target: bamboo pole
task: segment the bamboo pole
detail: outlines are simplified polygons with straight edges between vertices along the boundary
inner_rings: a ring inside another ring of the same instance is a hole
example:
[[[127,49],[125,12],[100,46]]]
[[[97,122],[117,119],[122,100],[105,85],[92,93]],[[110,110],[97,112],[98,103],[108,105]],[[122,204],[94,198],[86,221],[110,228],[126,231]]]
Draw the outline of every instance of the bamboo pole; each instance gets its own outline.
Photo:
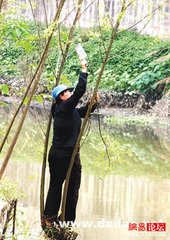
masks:
[[[34,83],[32,90],[31,90],[29,98],[22,116],[15,134],[8,150],[5,158],[3,162],[2,166],[0,170],[0,179],[2,178],[3,174],[8,163],[8,162],[13,150],[16,143],[21,130],[31,102],[35,92],[37,86],[42,73],[43,69],[47,56],[49,47],[53,34],[56,24],[58,24],[58,22],[65,0],[61,0],[55,15],[54,21],[54,25],[52,31],[49,36],[43,53],[36,71],[33,77],[31,82]]]

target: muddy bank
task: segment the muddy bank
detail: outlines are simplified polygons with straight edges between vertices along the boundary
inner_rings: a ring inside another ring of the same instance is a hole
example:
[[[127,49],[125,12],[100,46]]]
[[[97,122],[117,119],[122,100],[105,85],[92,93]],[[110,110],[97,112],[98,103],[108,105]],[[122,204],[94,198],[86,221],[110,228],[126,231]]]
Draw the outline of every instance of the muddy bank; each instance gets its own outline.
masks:
[[[131,95],[127,94],[128,97],[122,98],[121,102],[115,99],[110,97],[110,102],[106,96],[104,92],[102,95],[101,93],[101,98],[99,104],[99,111],[101,115],[106,116],[104,115],[115,116],[122,116],[127,117],[125,116],[132,117],[138,115],[140,115],[148,117],[153,117],[157,118],[170,120],[170,99],[163,98],[160,100],[155,102],[155,105],[153,106],[148,107],[148,103],[145,101],[144,96],[140,95],[139,96],[135,95]],[[11,110],[15,110],[15,109],[19,104],[21,100],[22,99],[7,97],[9,96],[2,96],[1,94],[0,99],[0,109],[6,110],[4,111],[6,112],[10,112]],[[31,103],[30,109],[30,113],[34,114],[35,112],[42,115],[45,113],[48,114],[51,108],[51,101],[47,100],[44,100],[42,104],[39,103],[35,101]],[[88,100],[89,98],[89,94],[86,94],[80,101],[80,106],[85,104]],[[97,114],[98,110],[96,110]],[[131,96],[132,98],[129,97]]]
[[[149,117],[153,117],[164,118],[170,121],[170,99],[162,99],[158,101],[157,101],[154,106],[149,109],[140,108],[142,107],[139,105],[134,106],[136,107],[130,108],[122,108],[117,107],[107,108],[109,107],[100,108],[100,110],[99,110],[102,115],[119,116],[133,116],[137,115]]]

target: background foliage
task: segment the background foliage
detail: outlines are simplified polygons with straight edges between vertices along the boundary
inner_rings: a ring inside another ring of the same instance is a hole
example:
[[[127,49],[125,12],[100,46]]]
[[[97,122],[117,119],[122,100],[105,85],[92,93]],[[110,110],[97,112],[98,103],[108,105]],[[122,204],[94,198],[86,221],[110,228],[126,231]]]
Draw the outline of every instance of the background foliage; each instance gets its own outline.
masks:
[[[105,69],[100,86],[100,89],[122,91],[139,91],[143,93],[154,92],[157,81],[170,76],[170,59],[166,58],[161,61],[157,61],[158,58],[166,56],[170,53],[170,42],[162,41],[156,38],[140,35],[132,31],[120,31],[113,45],[110,56]],[[38,25],[32,22],[26,22],[19,20],[7,19],[1,15],[0,18],[0,77],[11,83],[14,79],[20,81],[29,82],[31,74],[33,74],[41,54],[47,36],[50,30],[50,26],[47,30],[44,25]],[[77,75],[80,70],[79,61],[75,52],[75,44],[80,42],[87,52],[89,63],[89,87],[93,87],[99,71],[105,52],[105,47],[110,39],[111,29],[98,27],[94,29],[77,29],[74,35],[74,39],[71,45],[70,51],[60,81],[69,85],[74,85],[77,80]],[[62,53],[61,46],[64,50],[68,37],[68,29],[60,26],[60,36],[57,31],[53,38],[48,58],[40,84],[47,90],[50,90],[55,83],[55,73],[60,61]],[[6,84],[1,86],[1,91],[6,94],[9,92]],[[167,89],[170,87],[167,84]]]

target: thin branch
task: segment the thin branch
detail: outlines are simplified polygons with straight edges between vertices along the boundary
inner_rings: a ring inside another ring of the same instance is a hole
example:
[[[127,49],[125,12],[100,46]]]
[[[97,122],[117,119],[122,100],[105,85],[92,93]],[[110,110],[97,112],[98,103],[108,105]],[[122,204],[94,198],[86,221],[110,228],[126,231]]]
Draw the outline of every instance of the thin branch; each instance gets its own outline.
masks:
[[[83,134],[85,136],[83,140],[81,143],[80,148],[80,150],[86,141],[89,135],[91,128],[91,123],[90,118],[87,124],[86,128]],[[85,135],[85,134],[86,134],[87,135]]]
[[[36,119],[40,129],[44,137],[46,136],[46,134],[44,130],[41,122],[38,114],[37,113]]]
[[[5,0],[0,0],[0,12],[1,12],[3,4],[3,1]]]
[[[65,211],[67,195],[68,188],[69,182],[70,177],[71,173],[75,158],[77,153],[81,138],[85,129],[87,123],[92,107],[93,102],[94,102],[99,85],[104,69],[110,52],[113,42],[115,39],[121,20],[125,13],[126,8],[125,7],[126,0],[123,0],[123,2],[121,10],[116,24],[114,30],[113,28],[112,33],[109,45],[100,71],[99,74],[94,90],[93,95],[84,120],[82,126],[80,133],[75,146],[71,159],[65,182],[64,190],[63,194],[63,198],[61,210],[62,214],[61,216],[61,220],[64,221],[65,219]]]
[[[84,12],[97,0],[93,0],[82,12],[80,15],[81,18],[82,14],[84,14]]]
[[[78,4],[78,8],[74,19],[73,24],[70,30],[66,46],[65,51],[63,55],[62,61],[61,61],[58,73],[57,74],[56,80],[56,84],[57,86],[61,75],[62,69],[63,71],[64,64],[66,60],[70,46],[73,36],[75,29],[76,24],[78,20],[80,17],[81,3],[82,5],[83,0],[79,0]]]
[[[14,207],[13,220],[13,225],[12,234],[14,235],[15,234],[15,230],[16,216],[17,203],[17,199],[15,199],[14,202]]]
[[[121,52],[123,49],[127,49],[126,48],[133,40],[137,38],[137,36],[139,36],[149,23],[152,19],[152,17],[151,17],[139,32],[138,32],[136,36],[132,38],[129,42],[124,45],[123,46],[119,51],[118,53],[121,54]],[[124,52],[122,53],[124,53],[128,51],[128,50]],[[117,56],[117,53],[116,54]]]
[[[40,212],[41,218],[42,218],[44,210],[44,191],[45,179],[45,175],[46,163],[48,146],[50,130],[51,126],[52,118],[52,114],[50,114],[50,116],[47,128],[46,135],[45,143],[44,148],[43,159],[41,175],[41,179],[40,196]],[[76,24],[79,18],[80,14],[81,7],[83,0],[79,0],[78,5],[78,6],[74,21],[69,33],[67,44],[64,52],[62,58],[59,69],[57,73],[56,81],[56,85],[58,85],[60,78],[68,53],[73,36],[75,29]]]
[[[101,26],[99,25],[100,38],[102,43],[103,49],[104,47],[105,55],[106,53],[106,48],[105,43],[102,32]]]
[[[58,36],[59,44],[62,55],[63,57],[64,55],[64,54],[61,41],[61,37],[60,30],[60,25],[58,28]]]
[[[59,26],[62,25],[62,24],[67,18],[75,9],[75,6],[64,18],[61,22],[60,20]]]
[[[0,240],[4,240],[5,238],[5,234],[7,230],[8,226],[8,223],[11,221],[12,217],[11,213],[14,208],[14,212],[15,211],[16,203],[17,200],[13,199],[15,200],[10,201],[9,206],[9,208],[7,210],[6,218],[2,232],[2,237],[1,235]],[[13,216],[14,218],[14,213]]]
[[[43,8],[44,8],[45,20],[46,27],[48,27],[48,21],[46,9],[45,1],[43,0],[42,0]]]
[[[66,10],[73,6],[74,6],[74,9],[76,9],[75,6],[76,5],[78,4],[78,0],[74,1],[73,2],[73,3],[69,5],[65,6],[64,10]],[[69,4],[69,2],[66,3]]]
[[[105,152],[106,150],[107,157],[109,161],[109,165],[110,167],[111,160],[108,149],[107,145],[103,137],[101,129],[101,121],[100,116],[101,115],[97,114],[98,119],[99,133],[105,147]],[[97,108],[99,114],[99,110],[98,105],[97,103]]]
[[[147,22],[143,27],[136,35],[136,36],[132,38],[129,42],[125,44],[117,51],[111,56],[107,59],[109,60],[110,58],[114,58],[112,57],[117,55],[118,54],[125,53],[129,50],[123,51],[122,50],[126,49],[127,46],[140,35],[140,33],[144,30],[151,20],[152,18],[156,13],[162,6],[163,5],[159,5],[157,8],[152,11],[152,14],[150,13],[146,15],[141,19],[140,20],[130,27],[124,30],[119,31],[117,34],[118,35],[122,33],[123,32],[127,31],[140,23],[146,18],[149,18],[147,17],[151,16]],[[167,1],[168,0],[164,1],[167,2]]]
[[[119,10],[117,10],[117,11],[113,17],[112,18],[109,14],[108,18],[109,17],[110,24],[113,29],[114,27],[114,26],[112,22],[113,18],[117,17],[116,16],[119,12]],[[125,6],[126,9],[136,1],[137,0],[132,0],[132,1],[128,3],[126,7]]]
[[[39,53],[40,55],[40,50],[44,47],[43,44],[42,37],[40,31],[39,24],[37,23],[35,14],[33,8],[31,0],[29,0],[29,5],[30,3],[31,10],[33,17],[36,28],[38,34],[39,42]],[[55,72],[54,71],[52,67],[51,60],[50,62],[49,58],[47,58],[48,63],[50,66],[52,70],[52,72],[55,78],[56,78]],[[46,19],[46,26],[48,29],[48,23],[47,19]],[[46,13],[46,11],[44,8],[45,14],[46,17],[47,18]],[[44,1],[44,0],[43,1],[43,5],[45,4]]]
[[[34,12],[33,7],[31,0],[29,0],[30,8],[31,6],[31,11],[34,21],[37,31],[39,39],[40,41],[41,37],[39,27],[36,20],[36,17]]]
[[[64,18],[59,24],[60,26],[67,18],[75,9],[75,6]],[[97,0],[93,0],[82,12],[82,14],[81,12],[79,17],[80,18],[85,11]],[[74,5],[73,3],[72,5]]]
[[[52,113],[50,113],[49,121],[48,122],[47,127],[45,140],[44,145],[43,159],[41,171],[41,177],[40,194],[40,219],[42,219],[44,210],[44,193],[45,181],[45,177],[46,163],[47,155],[49,140],[50,131],[51,127],[52,119]]]

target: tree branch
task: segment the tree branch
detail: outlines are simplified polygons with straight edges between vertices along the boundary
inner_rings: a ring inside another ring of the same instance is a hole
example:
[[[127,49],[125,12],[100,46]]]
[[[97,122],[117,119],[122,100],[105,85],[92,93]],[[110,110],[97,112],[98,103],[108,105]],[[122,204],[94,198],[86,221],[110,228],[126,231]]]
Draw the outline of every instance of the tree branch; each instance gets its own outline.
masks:
[[[77,140],[76,145],[73,152],[70,163],[65,182],[64,190],[63,195],[62,207],[61,212],[62,210],[61,220],[64,221],[65,219],[65,211],[67,195],[68,187],[71,173],[75,158],[75,157],[77,153],[80,142],[81,139],[85,129],[92,107],[93,102],[94,102],[99,85],[104,69],[110,52],[112,45],[117,33],[118,28],[120,24],[121,20],[125,13],[126,8],[125,7],[126,0],[123,0],[122,7],[116,24],[114,30],[113,28],[112,33],[109,45],[103,62],[101,69],[99,73],[98,79],[97,79],[92,98],[91,97],[91,102],[89,106],[84,120],[82,126],[79,136]]]
[[[3,0],[0,0],[0,11],[1,13],[3,2]]]
[[[44,210],[44,191],[45,179],[45,175],[46,163],[48,146],[50,130],[52,119],[52,115],[51,113],[49,120],[46,133],[46,137],[45,141],[43,157],[42,169],[41,176],[41,181],[40,198],[40,210],[41,218],[42,218]],[[80,12],[83,0],[79,0],[78,5],[77,11],[74,19],[73,24],[70,30],[66,47],[65,48],[65,52],[64,50],[63,54],[59,69],[57,73],[56,81],[56,85],[58,85],[61,74],[67,57],[70,46],[72,40],[75,27],[80,15]]]

